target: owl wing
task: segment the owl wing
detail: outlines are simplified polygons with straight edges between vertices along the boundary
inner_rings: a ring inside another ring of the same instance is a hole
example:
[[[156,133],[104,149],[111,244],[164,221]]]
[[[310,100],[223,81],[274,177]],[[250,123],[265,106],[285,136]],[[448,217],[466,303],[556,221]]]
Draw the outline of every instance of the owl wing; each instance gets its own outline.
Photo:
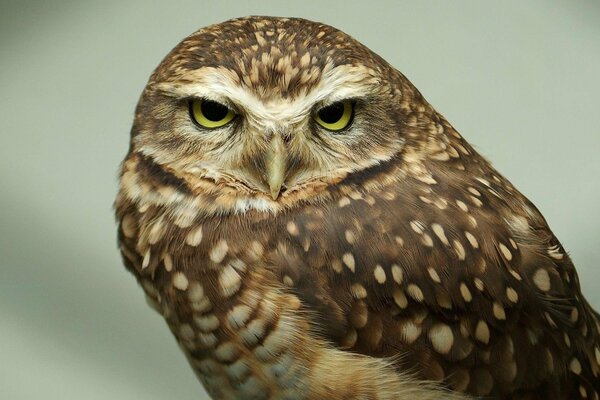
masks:
[[[285,237],[271,262],[283,283],[299,296],[312,317],[314,329],[339,348],[376,357],[392,357],[399,369],[413,372],[422,378],[440,381],[454,390],[481,396],[521,394],[526,398],[598,398],[600,353],[598,343],[598,318],[582,297],[573,264],[535,207],[490,167],[479,166],[469,173],[432,162],[426,169],[432,174],[408,174],[395,167],[379,168],[362,177],[361,183],[343,182],[331,203],[286,216],[280,237]]]

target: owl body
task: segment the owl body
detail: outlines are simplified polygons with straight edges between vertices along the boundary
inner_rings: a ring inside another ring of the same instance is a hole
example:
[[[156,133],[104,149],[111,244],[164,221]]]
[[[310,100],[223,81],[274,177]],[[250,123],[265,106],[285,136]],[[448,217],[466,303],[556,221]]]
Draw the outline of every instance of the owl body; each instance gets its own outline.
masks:
[[[215,399],[395,399],[410,396],[416,399],[464,398],[551,399],[598,398],[600,353],[598,316],[583,299],[573,264],[537,209],[481,157],[399,72],[350,37],[330,27],[304,20],[254,17],[229,21],[196,32],[175,48],[154,73],[137,107],[130,151],[123,164],[120,191],[116,201],[120,247],[126,267],[137,277],[151,304],[163,315],[208,393]],[[352,114],[340,130],[333,120],[351,107]],[[229,109],[235,116],[222,127],[212,124]],[[215,117],[203,125],[196,112]]]

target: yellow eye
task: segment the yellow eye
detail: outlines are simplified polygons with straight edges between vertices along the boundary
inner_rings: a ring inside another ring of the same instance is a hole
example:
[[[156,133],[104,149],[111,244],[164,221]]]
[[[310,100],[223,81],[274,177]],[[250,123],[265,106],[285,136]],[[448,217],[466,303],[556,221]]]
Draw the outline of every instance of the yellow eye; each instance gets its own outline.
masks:
[[[339,131],[349,126],[353,118],[353,103],[349,100],[336,102],[319,110],[314,117],[315,121],[324,128],[331,131]]]
[[[199,125],[205,128],[211,129],[223,126],[230,122],[236,115],[233,111],[223,104],[214,101],[203,99],[193,99],[190,103],[190,114],[193,120]]]

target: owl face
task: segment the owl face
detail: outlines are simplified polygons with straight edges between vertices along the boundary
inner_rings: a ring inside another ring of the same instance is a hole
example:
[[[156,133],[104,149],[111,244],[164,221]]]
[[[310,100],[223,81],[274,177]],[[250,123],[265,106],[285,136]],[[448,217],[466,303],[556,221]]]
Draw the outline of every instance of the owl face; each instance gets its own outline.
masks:
[[[176,177],[176,186],[222,198],[227,197],[241,209],[254,208],[267,209],[293,205],[298,201],[327,195],[327,188],[357,173],[375,166],[396,156],[405,145],[401,75],[362,45],[343,33],[325,25],[294,19],[240,19],[206,28],[190,36],[172,51],[154,73],[140,100],[132,133],[132,151]]]

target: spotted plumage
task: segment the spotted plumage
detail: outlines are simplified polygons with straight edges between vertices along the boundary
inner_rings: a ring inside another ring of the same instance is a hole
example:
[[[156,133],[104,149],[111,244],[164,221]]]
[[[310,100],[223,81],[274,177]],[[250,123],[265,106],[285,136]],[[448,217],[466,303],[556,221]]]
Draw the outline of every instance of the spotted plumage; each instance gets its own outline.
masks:
[[[123,165],[116,204],[120,247],[125,264],[140,282],[151,304],[164,316],[206,390],[214,399],[429,399],[478,397],[512,399],[599,399],[600,382],[600,323],[597,315],[583,298],[573,264],[537,209],[468,144],[445,119],[432,108],[405,77],[357,41],[332,27],[300,19],[249,17],[207,27],[184,39],[161,63],[148,82],[137,107],[129,151]],[[231,122],[210,129],[194,123],[193,100],[234,112]],[[327,130],[314,114],[332,104],[352,104],[352,119],[339,131]]]

